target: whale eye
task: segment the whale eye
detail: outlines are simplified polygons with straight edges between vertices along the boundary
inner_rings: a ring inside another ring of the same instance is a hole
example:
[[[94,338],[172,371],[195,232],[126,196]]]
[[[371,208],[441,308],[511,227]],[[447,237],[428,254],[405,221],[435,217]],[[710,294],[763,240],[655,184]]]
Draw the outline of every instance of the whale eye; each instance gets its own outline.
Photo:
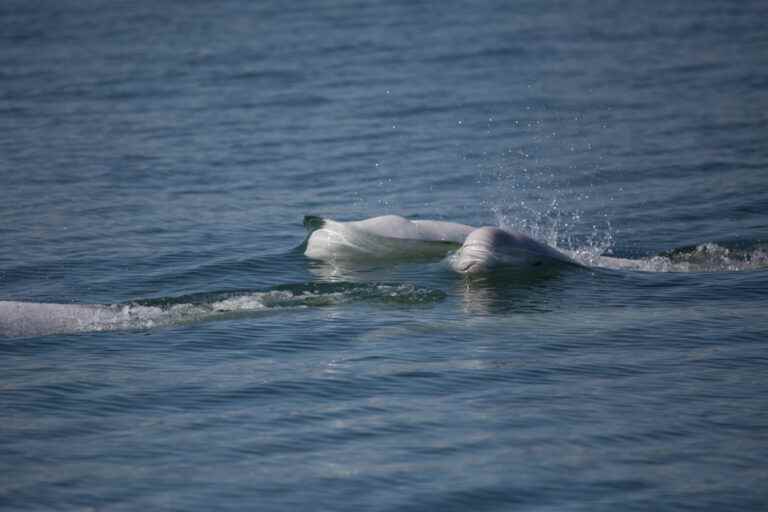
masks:
[[[535,262],[531,265],[534,266],[541,266],[543,263],[543,261],[539,260]]]

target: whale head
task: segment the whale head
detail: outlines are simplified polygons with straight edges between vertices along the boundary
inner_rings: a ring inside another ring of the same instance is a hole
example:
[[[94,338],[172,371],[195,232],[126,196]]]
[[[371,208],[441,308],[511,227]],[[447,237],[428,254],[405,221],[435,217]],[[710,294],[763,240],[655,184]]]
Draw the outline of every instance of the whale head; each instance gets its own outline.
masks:
[[[452,265],[455,270],[464,273],[474,273],[490,271],[498,267],[504,262],[512,265],[516,259],[518,263],[523,263],[524,255],[515,250],[515,240],[514,235],[500,229],[491,227],[483,227],[475,230],[469,235],[455,257]]]
[[[558,251],[525,235],[513,233],[494,227],[481,227],[471,232],[460,249],[453,257],[451,264],[454,270],[464,274],[490,272],[500,268],[520,268],[537,267],[553,261],[570,261],[567,257]]]

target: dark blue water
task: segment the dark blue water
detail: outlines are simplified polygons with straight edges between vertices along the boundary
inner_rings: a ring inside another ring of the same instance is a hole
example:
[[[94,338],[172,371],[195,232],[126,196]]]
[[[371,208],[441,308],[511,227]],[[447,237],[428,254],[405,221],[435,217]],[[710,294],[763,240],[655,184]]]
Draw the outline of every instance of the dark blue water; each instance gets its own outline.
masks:
[[[0,300],[70,304],[114,304],[115,317],[72,334],[0,336],[0,509],[37,510],[764,510],[768,505],[768,30],[766,2],[361,2],[69,2],[5,0],[0,7]],[[641,260],[646,271],[570,267],[527,275],[463,278],[439,262],[373,262],[347,266],[310,261],[301,254],[305,213],[350,220],[389,213],[519,230],[565,249]]]

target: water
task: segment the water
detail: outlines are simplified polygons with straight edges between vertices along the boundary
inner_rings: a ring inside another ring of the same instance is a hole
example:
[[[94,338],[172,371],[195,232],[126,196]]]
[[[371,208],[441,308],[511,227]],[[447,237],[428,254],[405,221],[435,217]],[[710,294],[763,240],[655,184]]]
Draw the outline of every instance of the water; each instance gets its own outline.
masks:
[[[304,510],[763,510],[768,504],[765,461],[768,456],[768,316],[768,34],[765,2],[483,2],[470,4],[397,2],[54,2],[7,1],[0,8],[0,300],[67,304],[74,309],[103,303],[111,314],[68,334],[0,336],[0,509]],[[349,221],[387,213],[520,230],[578,255],[589,268],[562,268],[529,274],[462,278],[439,261],[373,262],[349,266],[310,261],[301,254],[305,213]],[[614,267],[599,256],[634,259],[638,270]]]

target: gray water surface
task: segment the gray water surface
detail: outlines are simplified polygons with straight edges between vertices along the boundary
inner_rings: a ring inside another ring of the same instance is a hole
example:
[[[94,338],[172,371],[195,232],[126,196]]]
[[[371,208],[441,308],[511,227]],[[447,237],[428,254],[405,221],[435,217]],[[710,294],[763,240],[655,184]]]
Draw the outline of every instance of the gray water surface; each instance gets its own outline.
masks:
[[[768,456],[768,58],[768,9],[764,2],[394,2],[9,2],[0,5],[0,301],[108,306],[117,318],[65,334],[0,336],[0,508],[11,510],[764,510],[768,504],[765,467]],[[349,265],[310,261],[301,254],[305,213],[350,220],[385,214],[505,227],[590,257],[602,254],[643,261],[645,271],[572,266],[529,274],[463,278],[438,261],[372,262]]]

